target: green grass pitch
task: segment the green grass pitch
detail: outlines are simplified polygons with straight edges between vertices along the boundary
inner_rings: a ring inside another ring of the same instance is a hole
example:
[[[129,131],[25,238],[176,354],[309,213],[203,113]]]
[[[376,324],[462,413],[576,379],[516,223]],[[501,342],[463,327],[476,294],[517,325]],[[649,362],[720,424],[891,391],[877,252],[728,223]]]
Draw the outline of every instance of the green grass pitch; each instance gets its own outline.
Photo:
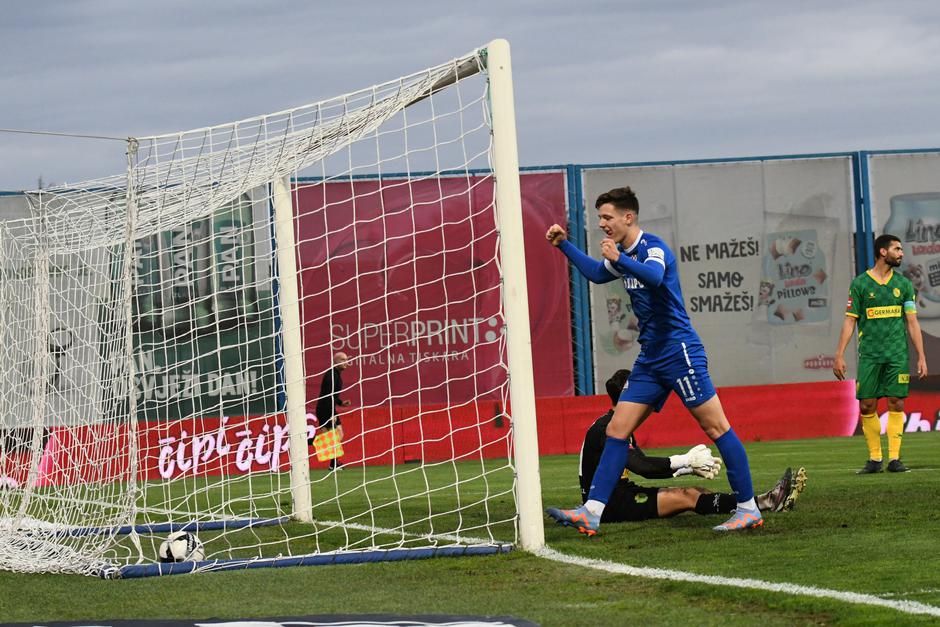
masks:
[[[508,555],[357,565],[273,569],[116,581],[61,575],[28,575],[0,572],[0,622],[138,618],[240,618],[335,613],[372,613],[510,615],[549,625],[684,624],[693,625],[930,624],[938,619],[903,614],[894,610],[810,597],[698,584],[648,580],[556,563],[517,550]],[[855,476],[867,454],[861,437],[746,444],[757,491],[771,486],[786,466],[806,466],[809,485],[792,512],[768,515],[763,530],[719,537],[709,527],[723,519],[685,514],[668,520],[605,525],[595,539],[546,523],[547,544],[558,552],[625,564],[811,586],[940,606],[940,465],[937,454],[940,433],[906,435],[902,454],[912,473]],[[544,505],[571,506],[578,501],[576,456],[541,458]],[[656,485],[705,485],[714,490],[728,490],[724,473],[712,482],[687,477]],[[501,519],[512,509],[509,497],[501,497],[492,505]],[[510,478],[498,472],[496,491],[508,488]],[[355,481],[352,468],[344,481]]]

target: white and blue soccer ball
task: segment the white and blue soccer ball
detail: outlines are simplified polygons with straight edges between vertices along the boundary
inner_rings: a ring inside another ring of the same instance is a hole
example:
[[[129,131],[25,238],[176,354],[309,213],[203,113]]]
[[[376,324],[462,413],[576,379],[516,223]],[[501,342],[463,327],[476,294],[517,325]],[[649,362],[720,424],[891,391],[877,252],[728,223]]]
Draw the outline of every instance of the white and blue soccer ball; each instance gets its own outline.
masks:
[[[205,557],[205,551],[202,543],[196,535],[192,533],[183,531],[172,532],[161,544],[158,553],[159,561],[165,563],[169,563],[193,561],[202,561]]]

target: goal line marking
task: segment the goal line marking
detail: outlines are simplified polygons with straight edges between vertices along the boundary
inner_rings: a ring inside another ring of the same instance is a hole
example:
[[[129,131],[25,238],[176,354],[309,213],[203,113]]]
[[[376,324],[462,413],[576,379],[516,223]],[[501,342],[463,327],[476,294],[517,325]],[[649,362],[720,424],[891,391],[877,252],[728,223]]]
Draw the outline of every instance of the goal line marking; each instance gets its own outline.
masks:
[[[925,615],[940,617],[940,607],[909,601],[885,599],[877,596],[787,583],[777,583],[754,579],[696,574],[682,571],[642,567],[636,567],[614,562],[567,555],[546,547],[536,551],[536,555],[554,561],[608,572],[652,579],[698,583],[807,596],[835,600],[848,603],[884,607],[908,614]]]

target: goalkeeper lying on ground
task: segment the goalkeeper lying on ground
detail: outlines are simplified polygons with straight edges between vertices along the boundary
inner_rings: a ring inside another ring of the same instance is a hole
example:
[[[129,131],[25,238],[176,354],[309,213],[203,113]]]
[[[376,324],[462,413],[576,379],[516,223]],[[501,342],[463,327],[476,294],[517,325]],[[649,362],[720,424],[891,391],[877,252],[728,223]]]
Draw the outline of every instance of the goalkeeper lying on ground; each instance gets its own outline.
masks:
[[[689,510],[701,514],[728,514],[734,511],[737,503],[734,494],[714,493],[699,487],[675,487],[663,488],[639,486],[628,479],[626,471],[615,488],[601,518],[602,522],[637,521],[672,516]],[[649,479],[668,478],[691,474],[712,480],[721,470],[721,459],[713,456],[708,447],[700,444],[684,454],[667,457],[648,457],[639,449],[631,435],[627,470]],[[580,455],[579,479],[583,503],[587,499],[591,482],[606,441],[606,428],[612,417],[613,409],[597,419],[587,431]],[[795,476],[788,467],[782,477],[768,492],[755,496],[760,511],[783,511],[791,509],[805,485],[805,470],[800,467]],[[616,372],[605,384],[613,404],[617,403],[630,371],[623,369]]]

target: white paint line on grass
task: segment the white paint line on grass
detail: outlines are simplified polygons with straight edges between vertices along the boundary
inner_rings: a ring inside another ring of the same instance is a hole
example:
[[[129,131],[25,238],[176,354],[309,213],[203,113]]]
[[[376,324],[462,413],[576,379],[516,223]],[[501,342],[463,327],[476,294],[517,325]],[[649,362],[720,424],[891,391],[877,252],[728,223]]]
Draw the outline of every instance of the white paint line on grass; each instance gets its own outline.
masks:
[[[886,599],[871,595],[786,583],[775,583],[761,580],[696,574],[682,571],[631,566],[614,562],[567,555],[545,547],[535,552],[537,556],[554,561],[613,573],[646,578],[732,587],[815,597],[850,603],[883,607],[909,614],[940,617],[940,607],[910,601]],[[476,538],[451,534],[419,534],[398,530],[338,521],[319,521],[325,523],[376,533],[400,535],[408,537],[447,540],[458,543],[483,544],[495,543],[494,539]]]
[[[925,615],[940,617],[940,607],[910,601],[886,599],[871,595],[786,583],[777,583],[753,579],[705,575],[672,570],[631,566],[614,562],[567,555],[546,547],[536,552],[538,556],[554,561],[613,573],[646,578],[740,588],[771,592],[777,592],[835,600],[848,603],[884,607],[908,614]]]
[[[926,594],[935,594],[940,592],[940,588],[930,588],[926,589],[915,590],[895,593],[883,593],[881,596],[885,598],[898,597],[910,596]]]

